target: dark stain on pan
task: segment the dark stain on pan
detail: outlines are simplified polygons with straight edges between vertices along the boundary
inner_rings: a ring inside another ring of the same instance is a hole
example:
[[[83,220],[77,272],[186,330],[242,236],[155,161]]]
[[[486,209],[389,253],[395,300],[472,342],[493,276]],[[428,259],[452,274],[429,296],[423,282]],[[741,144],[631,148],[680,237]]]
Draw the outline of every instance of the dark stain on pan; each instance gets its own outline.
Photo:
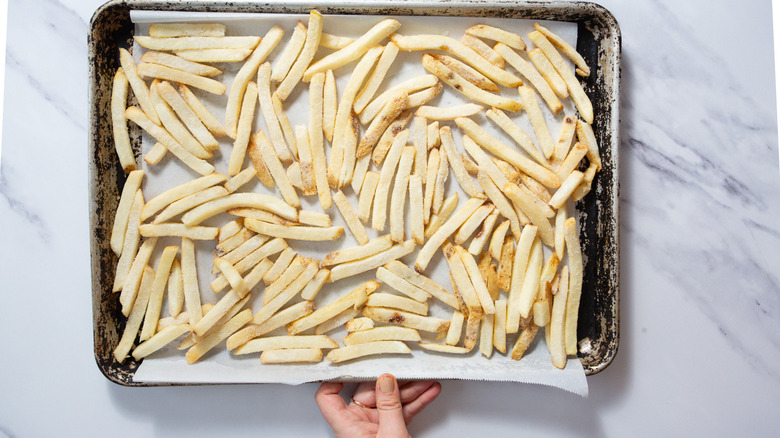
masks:
[[[603,371],[615,357],[619,340],[619,287],[618,142],[621,35],[615,18],[603,7],[591,3],[575,2],[494,4],[471,2],[448,2],[432,5],[418,3],[400,6],[390,3],[376,3],[364,6],[331,5],[317,8],[324,14],[361,15],[415,15],[493,17],[578,22],[578,50],[585,58],[592,70],[585,82],[585,89],[594,105],[595,120],[593,126],[600,145],[603,168],[596,176],[594,189],[577,206],[580,212],[580,234],[585,262],[578,331],[580,342],[579,358],[588,376]],[[283,14],[307,14],[309,4],[259,2],[255,3],[150,1],[124,1],[114,0],[100,7],[93,16],[88,37],[90,82],[89,203],[90,207],[92,291],[95,359],[100,370],[111,381],[126,386],[151,386],[132,381],[139,363],[129,358],[121,365],[111,355],[125,326],[116,294],[111,291],[117,258],[109,247],[109,237],[114,215],[126,176],[121,169],[113,147],[110,108],[111,85],[118,63],[118,48],[132,46],[133,25],[130,21],[129,9],[144,10],[274,13]],[[130,131],[136,158],[140,162],[140,131],[135,127]]]

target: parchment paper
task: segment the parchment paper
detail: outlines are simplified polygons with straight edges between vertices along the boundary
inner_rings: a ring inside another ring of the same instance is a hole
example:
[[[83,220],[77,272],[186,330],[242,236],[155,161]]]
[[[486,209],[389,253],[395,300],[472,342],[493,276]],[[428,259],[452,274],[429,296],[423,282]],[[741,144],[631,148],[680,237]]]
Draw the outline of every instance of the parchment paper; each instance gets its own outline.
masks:
[[[134,381],[153,383],[269,383],[299,384],[313,381],[372,379],[385,372],[390,372],[400,379],[457,379],[523,382],[550,385],[584,396],[589,392],[584,372],[578,360],[570,358],[564,371],[553,368],[541,331],[520,362],[494,351],[490,360],[479,354],[477,346],[469,355],[449,355],[425,351],[409,342],[413,354],[365,358],[338,365],[326,361],[309,365],[261,365],[257,354],[235,357],[220,344],[195,364],[187,365],[182,351],[175,350],[178,341],[145,359],[136,372]],[[297,21],[307,22],[308,15],[221,14],[143,11],[131,11],[131,18],[136,25],[136,35],[148,35],[149,22],[219,22],[227,25],[227,35],[264,35],[273,24],[283,26],[286,34],[269,59],[272,65],[285,46]],[[465,18],[397,16],[402,25],[398,33],[406,35],[436,33],[459,39],[467,28],[476,24],[496,25],[524,36],[533,30],[533,21],[474,17]],[[143,163],[147,175],[143,189],[147,200],[181,183],[199,176],[168,154],[158,166],[151,167]],[[328,212],[334,225],[345,227],[344,236],[333,242],[288,242],[299,254],[320,259],[329,252],[358,245],[334,205]],[[385,17],[365,16],[329,16],[324,19],[324,32],[356,38]],[[420,64],[421,52],[400,52],[378,93],[408,78],[427,73]],[[215,242],[195,241],[202,302],[216,302],[225,293],[214,294],[208,285],[213,278],[211,260]],[[315,299],[316,306],[321,307],[362,283],[374,278],[374,270],[362,275],[326,285]],[[301,83],[283,105],[292,124],[305,124],[308,114],[308,85]],[[448,268],[439,251],[425,273],[450,291]],[[227,95],[217,96],[192,88],[218,119],[223,121]],[[565,109],[556,118],[539,99],[551,133],[557,139],[563,114],[576,114],[570,100],[564,102]],[[545,21],[544,25],[575,46],[577,24]],[[443,93],[428,104],[448,107],[468,102],[465,98],[445,85]],[[221,150],[211,161],[225,175],[232,145],[230,139],[219,138]],[[230,88],[232,80],[243,63],[216,64],[225,73],[217,77]],[[473,118],[495,136],[510,146],[514,142],[482,115]],[[431,315],[450,320],[452,309],[434,300],[429,302]],[[354,66],[354,62],[335,71],[340,96]],[[526,115],[507,113],[534,139],[534,134]],[[238,190],[278,194],[277,189],[269,190],[255,180]],[[301,198],[303,210],[321,211],[317,196]],[[468,198],[450,174],[446,195],[459,191],[461,204]],[[233,217],[223,214],[206,221],[203,225],[220,226]],[[262,286],[257,285],[253,301],[253,312],[260,308]],[[349,186],[343,190],[353,207],[357,208],[357,197]],[[180,245],[180,239],[166,239],[158,241],[158,249],[168,244]],[[502,88],[502,94],[519,99],[517,90]],[[144,154],[154,143],[153,138],[144,135]],[[256,115],[255,129],[266,129],[262,116]],[[416,257],[417,250],[401,260],[411,265]],[[370,239],[390,231],[379,233],[366,226]],[[345,330],[328,333],[339,342]],[[507,351],[511,349],[516,336],[507,336]],[[332,51],[321,47],[315,60]],[[144,50],[136,45],[133,55],[138,59]],[[456,143],[462,150],[459,129],[455,128]],[[392,288],[382,285],[378,291],[392,292]],[[434,341],[429,334],[421,332],[424,340]],[[283,328],[268,335],[285,334]],[[156,266],[156,254],[149,264]]]

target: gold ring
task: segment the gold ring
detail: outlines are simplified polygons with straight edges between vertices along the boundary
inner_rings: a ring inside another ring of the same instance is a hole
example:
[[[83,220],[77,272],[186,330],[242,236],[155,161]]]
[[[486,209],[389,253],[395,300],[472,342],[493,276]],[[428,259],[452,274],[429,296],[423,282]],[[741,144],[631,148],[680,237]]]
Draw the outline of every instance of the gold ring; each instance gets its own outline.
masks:
[[[352,402],[352,403],[362,408],[367,409],[373,409],[358,401],[356,401],[353,397]]]

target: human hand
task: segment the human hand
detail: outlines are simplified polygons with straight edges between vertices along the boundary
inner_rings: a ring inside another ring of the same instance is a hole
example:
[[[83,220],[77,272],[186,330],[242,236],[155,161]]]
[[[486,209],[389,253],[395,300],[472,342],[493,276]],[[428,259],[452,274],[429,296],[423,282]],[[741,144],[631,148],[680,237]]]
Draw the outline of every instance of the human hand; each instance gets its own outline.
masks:
[[[348,406],[339,394],[344,383],[334,382],[324,382],[314,396],[323,416],[332,428],[337,438],[369,437],[386,438],[409,438],[407,427],[413,418],[438,396],[441,391],[441,386],[438,382],[424,381],[412,381],[399,385],[391,374],[384,374],[375,382],[364,382],[359,385]]]

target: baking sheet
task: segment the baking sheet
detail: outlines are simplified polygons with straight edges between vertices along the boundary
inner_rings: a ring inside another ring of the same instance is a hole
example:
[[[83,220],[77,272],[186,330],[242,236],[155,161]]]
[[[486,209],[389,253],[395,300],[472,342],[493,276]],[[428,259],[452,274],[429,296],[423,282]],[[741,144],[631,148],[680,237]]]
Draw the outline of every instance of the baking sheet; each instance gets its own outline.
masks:
[[[515,381],[553,385],[583,395],[587,394],[587,384],[579,360],[569,360],[565,370],[554,369],[540,334],[523,359],[517,362],[495,352],[492,359],[483,358],[476,350],[464,357],[432,353],[415,349],[413,355],[364,359],[340,365],[324,362],[311,365],[260,365],[257,354],[239,358],[226,352],[223,343],[194,365],[188,365],[180,352],[171,347],[144,360],[136,372],[133,381],[148,383],[231,383],[274,382],[294,384],[320,380],[373,378],[388,371],[403,379],[418,378]],[[295,24],[299,19],[306,23],[307,15],[210,14],[145,11],[131,11],[131,18],[136,24],[136,35],[147,35],[149,22],[200,21],[218,21],[228,25],[228,35],[262,35],[273,25],[281,25],[285,30],[285,37],[270,57],[272,63],[284,47]],[[459,38],[465,29],[475,24],[495,25],[524,35],[533,30],[533,21],[495,18],[395,16],[402,24],[400,34],[439,33]],[[147,199],[194,177],[193,173],[174,159],[165,158],[159,165],[150,168],[144,164],[147,176],[143,191]],[[345,234],[338,241],[318,243],[287,241],[298,253],[319,258],[328,252],[357,245],[334,206],[329,212],[335,225],[345,226]],[[338,35],[356,37],[385,17],[328,16],[324,17],[324,31]],[[420,52],[400,53],[380,91],[410,77],[426,73],[419,63]],[[325,286],[315,301],[320,307],[360,283],[374,278],[372,272]],[[305,123],[308,112],[305,84],[300,84],[284,105],[291,123]],[[439,283],[450,289],[446,262],[437,254],[426,273]],[[544,25],[576,46],[577,24],[545,21]],[[197,242],[198,272],[209,273],[214,242]],[[213,96],[200,91],[199,95],[218,118],[223,120],[225,96]],[[542,104],[552,136],[556,138],[563,114],[574,114],[572,103],[568,99],[560,116],[554,118]],[[463,103],[465,98],[445,86],[444,91],[432,104],[446,107]],[[222,154],[211,160],[219,172],[225,172],[232,144],[220,138]],[[201,274],[200,281],[203,302],[216,302],[223,294],[212,294],[208,284],[214,276]],[[228,86],[242,63],[220,64],[225,72],[220,79]],[[476,120],[508,145],[514,143],[481,115]],[[452,310],[434,301],[431,305],[431,314],[448,320]],[[347,71],[353,64],[335,71],[340,92],[349,78]],[[301,198],[303,209],[317,211],[321,210],[316,197]],[[533,132],[523,112],[511,117],[533,137]],[[239,191],[270,192],[255,180]],[[204,224],[218,226],[231,218],[221,214]],[[451,176],[448,181],[447,194],[461,189]],[[143,145],[144,154],[153,144],[153,140],[145,135]],[[350,187],[344,190],[354,207],[357,201]],[[265,127],[262,117],[256,117],[256,129]],[[177,243],[177,239],[159,241],[158,246]],[[416,251],[403,259],[409,264],[416,258]],[[502,89],[503,94],[516,97],[516,90]],[[340,340],[344,332],[333,333],[334,339]],[[260,309],[259,300],[255,299],[253,311]],[[459,145],[459,129],[452,129]],[[142,50],[135,46],[134,55],[138,58]],[[368,227],[369,237],[379,234]],[[461,204],[466,198],[461,190]],[[384,285],[379,290],[392,291]]]

